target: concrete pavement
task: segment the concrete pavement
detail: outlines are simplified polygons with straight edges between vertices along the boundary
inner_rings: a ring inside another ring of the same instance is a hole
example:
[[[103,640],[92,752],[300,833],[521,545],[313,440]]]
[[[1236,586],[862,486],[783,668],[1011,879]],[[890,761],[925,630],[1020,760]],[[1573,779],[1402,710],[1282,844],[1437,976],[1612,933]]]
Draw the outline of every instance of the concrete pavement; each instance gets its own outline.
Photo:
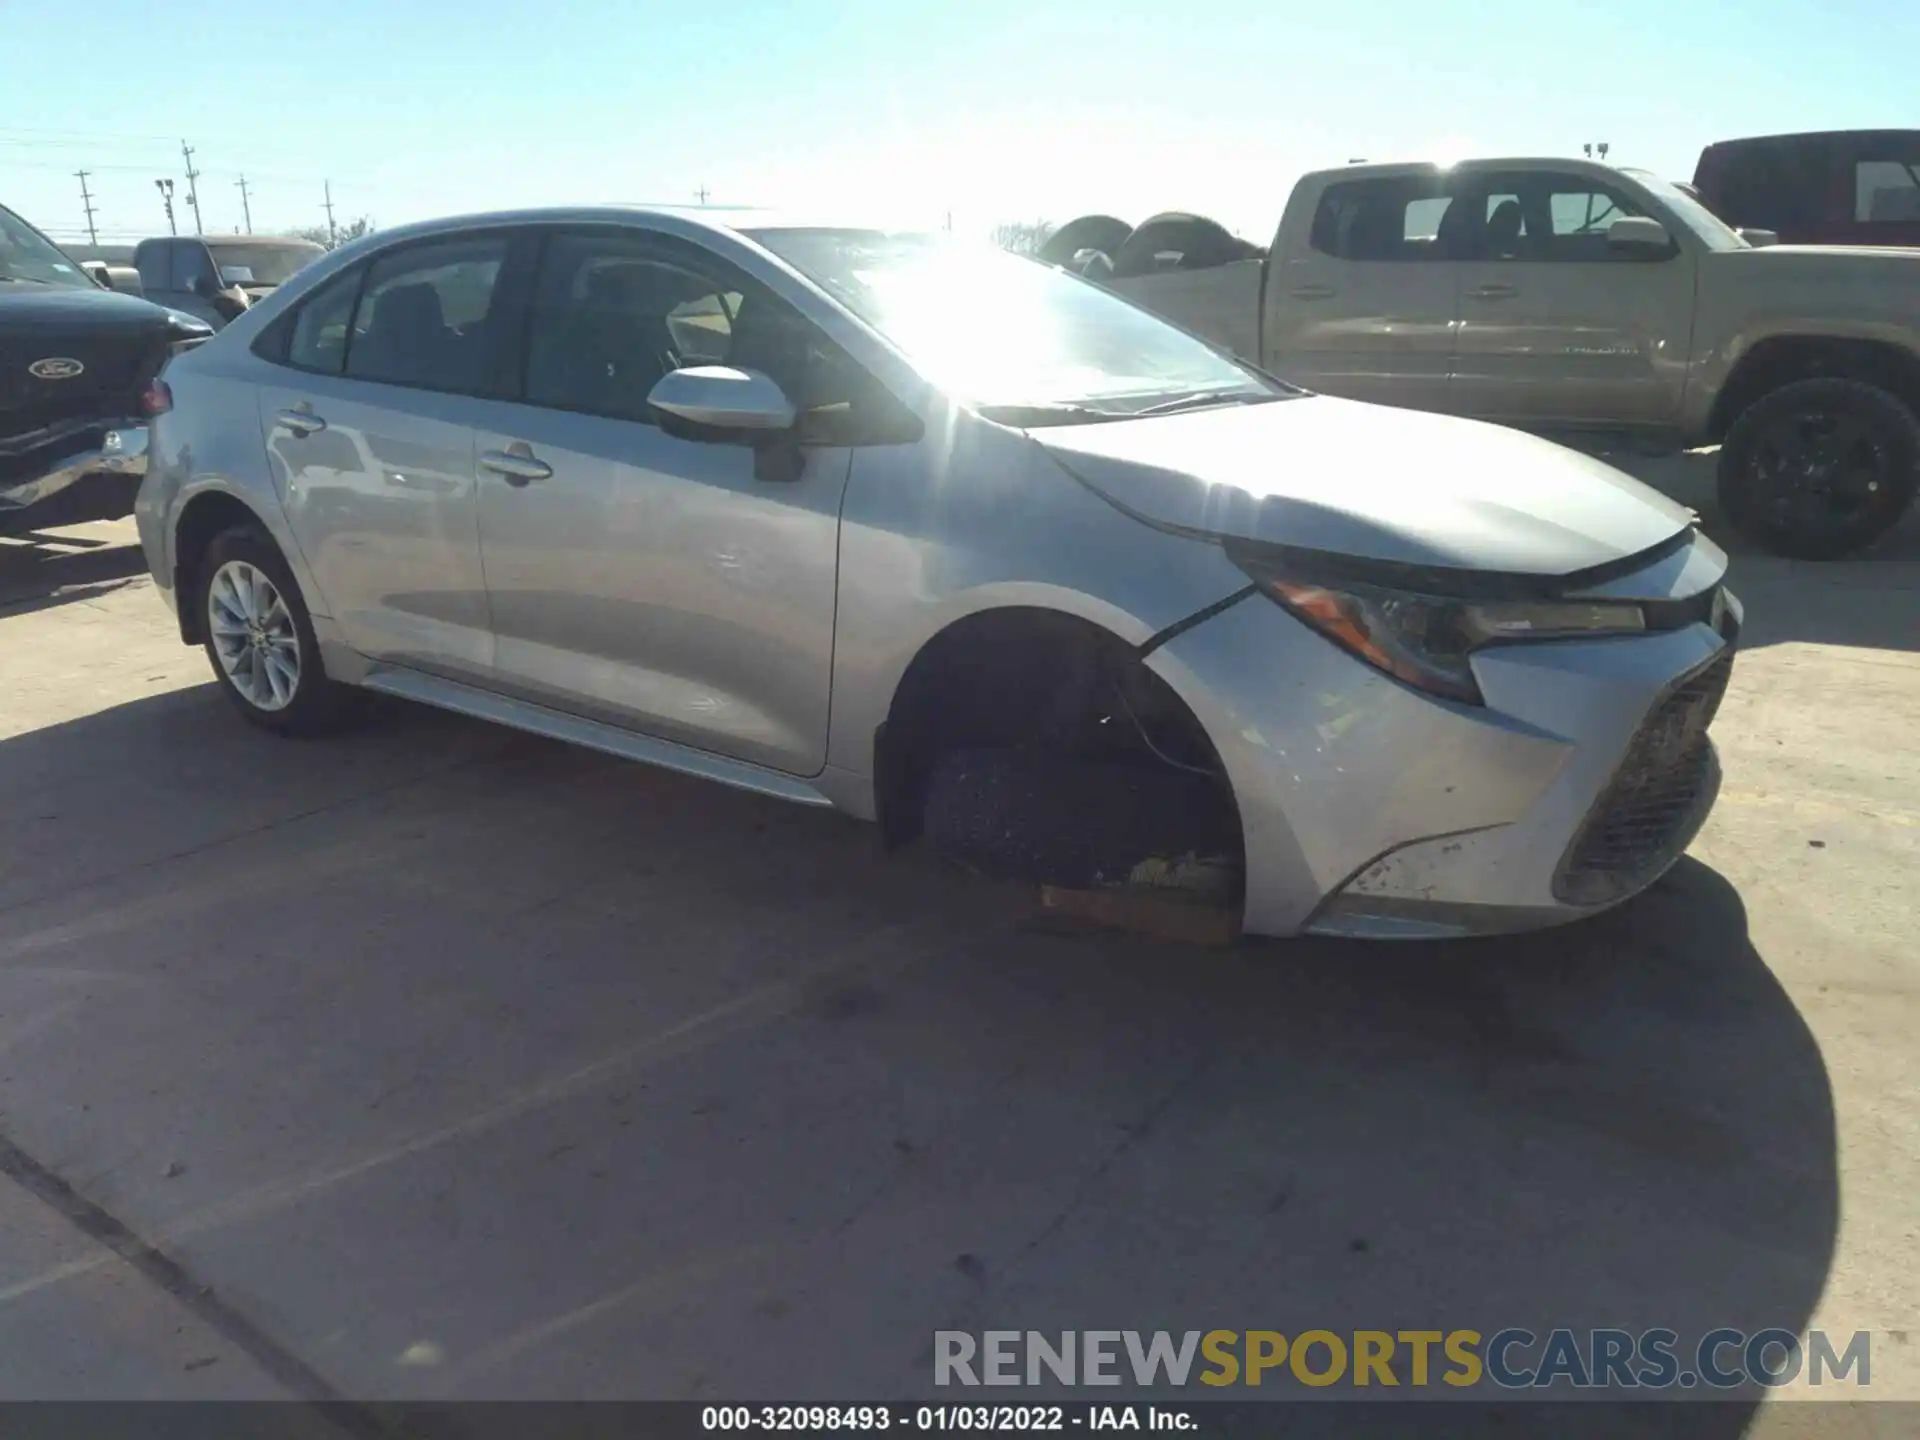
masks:
[[[1412,949],[1306,942],[1209,952],[1124,937],[1049,934],[1022,895],[876,848],[863,826],[419,710],[398,710],[349,738],[301,745],[259,736],[230,713],[126,553],[127,526],[73,532],[102,546],[0,555],[0,1134],[30,1164],[179,1269],[179,1294],[19,1184],[0,1181],[0,1393],[355,1397],[895,1397],[927,1392],[935,1328],[1422,1328],[1589,1325],[1874,1329],[1876,1392],[1920,1395],[1912,1276],[1920,1270],[1920,1054],[1912,896],[1920,849],[1920,550],[1911,527],[1882,556],[1823,568],[1739,557],[1750,634],[1717,728],[1729,780],[1708,829],[1669,881],[1607,918],[1540,937]],[[124,1331],[92,1298],[104,1285],[138,1297]]]

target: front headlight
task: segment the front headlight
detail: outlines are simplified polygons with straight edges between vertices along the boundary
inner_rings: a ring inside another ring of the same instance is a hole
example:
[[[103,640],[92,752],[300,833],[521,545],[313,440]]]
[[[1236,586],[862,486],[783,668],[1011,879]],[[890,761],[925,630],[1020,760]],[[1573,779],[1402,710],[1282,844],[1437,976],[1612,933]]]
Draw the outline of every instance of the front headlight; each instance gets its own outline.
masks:
[[[1483,703],[1470,663],[1473,652],[1500,643],[1638,633],[1647,628],[1643,610],[1632,603],[1549,600],[1481,600],[1437,596],[1348,581],[1320,582],[1288,574],[1282,566],[1239,559],[1259,587],[1309,626],[1373,666],[1422,691],[1469,703]]]

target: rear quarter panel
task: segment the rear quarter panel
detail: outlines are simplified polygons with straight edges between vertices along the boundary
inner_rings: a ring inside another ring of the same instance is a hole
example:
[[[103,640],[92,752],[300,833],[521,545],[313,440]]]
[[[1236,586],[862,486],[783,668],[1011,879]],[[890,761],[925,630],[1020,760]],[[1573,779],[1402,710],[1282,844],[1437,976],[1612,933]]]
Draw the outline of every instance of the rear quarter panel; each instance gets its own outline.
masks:
[[[142,541],[154,579],[177,609],[183,597],[173,594],[179,557],[177,538],[181,517],[196,499],[209,494],[225,494],[245,506],[269,534],[289,562],[310,612],[320,621],[329,614],[291,531],[274,485],[262,437],[255,393],[261,365],[236,338],[223,335],[173,360],[162,374],[173,394],[173,409],[152,422],[149,443],[149,466],[136,507]]]

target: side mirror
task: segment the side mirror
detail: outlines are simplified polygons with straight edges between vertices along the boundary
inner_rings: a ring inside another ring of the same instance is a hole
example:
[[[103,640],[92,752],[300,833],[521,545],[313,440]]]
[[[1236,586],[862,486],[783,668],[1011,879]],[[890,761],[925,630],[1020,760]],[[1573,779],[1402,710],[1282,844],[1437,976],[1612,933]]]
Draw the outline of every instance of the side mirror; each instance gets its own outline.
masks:
[[[1652,252],[1667,253],[1672,247],[1672,238],[1664,225],[1657,220],[1647,217],[1624,217],[1610,223],[1607,232],[1607,244],[1612,248],[1644,253]]]
[[[144,297],[144,286],[138,270],[132,266],[108,265],[104,267],[106,283],[113,289],[139,297]]]
[[[798,411],[776,382],[762,372],[722,366],[697,366],[668,371],[649,392],[648,406],[661,417],[663,428],[682,433],[690,438],[751,443],[772,440],[793,430]]]
[[[1759,248],[1780,244],[1780,238],[1777,232],[1769,229],[1742,227],[1735,232],[1752,247]]]

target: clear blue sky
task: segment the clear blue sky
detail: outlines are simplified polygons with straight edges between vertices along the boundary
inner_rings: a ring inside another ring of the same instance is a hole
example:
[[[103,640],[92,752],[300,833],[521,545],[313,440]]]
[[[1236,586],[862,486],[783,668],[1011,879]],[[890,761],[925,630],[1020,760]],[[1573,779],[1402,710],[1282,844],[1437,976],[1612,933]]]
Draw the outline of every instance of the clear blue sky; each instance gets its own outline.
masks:
[[[65,238],[81,233],[78,168],[91,168],[101,228],[114,239],[165,230],[154,176],[181,177],[180,136],[196,145],[207,229],[239,227],[238,173],[250,177],[256,230],[319,223],[325,178],[341,217],[369,214],[379,223],[525,203],[614,200],[686,203],[703,184],[717,203],[854,207],[872,217],[982,231],[997,222],[1107,210],[1133,221],[1158,208],[1200,209],[1262,240],[1301,171],[1354,158],[1461,153],[1575,153],[1585,140],[1611,141],[1614,160],[1686,178],[1703,143],[1728,136],[1806,129],[1920,125],[1920,4],[1912,0],[1640,0],[1438,3],[1434,0],[975,1],[936,7],[891,0],[762,0],[662,5],[640,0],[473,0],[432,5],[354,0],[242,7],[0,0],[0,200]]]

